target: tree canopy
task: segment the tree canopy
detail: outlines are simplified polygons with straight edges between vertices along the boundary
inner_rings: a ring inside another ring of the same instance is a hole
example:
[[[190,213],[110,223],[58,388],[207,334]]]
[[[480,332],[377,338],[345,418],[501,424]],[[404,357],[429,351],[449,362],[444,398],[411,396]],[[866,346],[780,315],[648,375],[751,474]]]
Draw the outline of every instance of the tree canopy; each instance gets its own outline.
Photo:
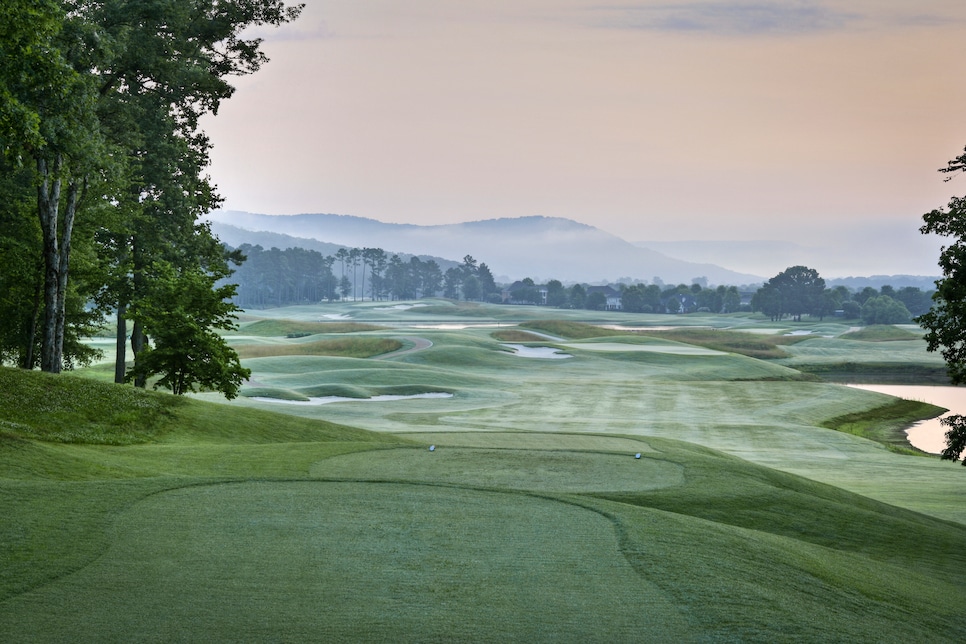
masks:
[[[949,376],[953,384],[963,384],[966,380],[966,197],[953,197],[945,209],[937,209],[923,215],[924,224],[919,230],[924,234],[937,234],[951,239],[950,243],[942,247],[938,262],[944,276],[936,282],[937,289],[933,296],[934,305],[930,311],[915,319],[926,331],[927,349],[932,352],[940,351],[946,363]],[[966,449],[966,416],[954,415],[943,419],[943,423],[949,428],[946,435],[947,446],[942,455],[942,459],[959,460]],[[939,171],[946,173],[966,170],[966,151]]]
[[[146,364],[150,328],[159,342],[164,325],[157,320],[204,320],[207,329],[224,324],[222,316],[205,316],[206,299],[197,293],[200,284],[217,300],[231,295],[214,282],[226,276],[227,263],[241,258],[222,249],[206,226],[196,226],[197,218],[221,203],[205,172],[211,144],[199,125],[202,116],[216,112],[221,102],[233,94],[230,76],[253,73],[266,61],[260,39],[246,35],[254,25],[278,25],[296,18],[302,8],[272,0],[11,0],[0,6],[0,161],[3,165],[0,245],[11,252],[0,272],[0,283],[10,284],[0,316],[11,324],[1,338],[0,359],[14,358],[20,366],[54,372],[85,356],[85,349],[73,340],[106,310],[116,311],[118,323],[118,380],[124,380],[126,321],[135,322],[131,337],[139,385],[151,371]],[[161,284],[175,276],[198,297],[165,302],[157,296]],[[198,370],[161,381],[177,393],[190,390],[189,380],[216,382]],[[233,352],[226,345],[221,352],[208,352],[209,358],[231,366]],[[167,314],[181,306],[186,315],[175,319]],[[150,362],[157,365],[158,344]]]
[[[790,267],[770,279],[755,295],[752,301],[752,307],[776,320],[788,315],[800,320],[803,314],[825,314],[825,282],[814,269],[799,265]]]

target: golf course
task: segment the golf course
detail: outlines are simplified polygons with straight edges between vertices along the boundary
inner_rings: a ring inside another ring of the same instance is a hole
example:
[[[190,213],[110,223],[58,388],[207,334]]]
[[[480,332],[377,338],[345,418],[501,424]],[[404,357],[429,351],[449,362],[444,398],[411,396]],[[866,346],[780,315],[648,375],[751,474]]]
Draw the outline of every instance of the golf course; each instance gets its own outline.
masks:
[[[90,338],[104,361],[62,376],[0,367],[0,638],[5,642],[475,641],[490,642],[962,642],[962,610],[966,600],[966,469],[910,446],[903,430],[944,409],[845,385],[849,383],[940,384],[945,369],[941,357],[927,352],[920,328],[911,325],[861,328],[837,318],[773,321],[753,314],[650,315],[426,300],[410,302],[348,302],[246,311],[227,340],[252,374],[235,400],[211,392],[181,396],[113,384],[113,338]]]

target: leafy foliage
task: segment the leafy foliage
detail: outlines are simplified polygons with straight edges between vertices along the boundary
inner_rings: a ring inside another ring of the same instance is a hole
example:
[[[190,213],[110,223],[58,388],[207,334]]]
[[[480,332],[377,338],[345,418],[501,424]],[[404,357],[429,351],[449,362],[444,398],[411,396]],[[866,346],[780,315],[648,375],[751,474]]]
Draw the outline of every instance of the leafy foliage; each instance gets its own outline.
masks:
[[[952,384],[963,384],[966,380],[966,197],[952,197],[946,209],[937,209],[923,215],[924,224],[919,230],[924,234],[936,234],[954,239],[949,245],[942,248],[939,259],[939,265],[943,272],[943,278],[937,281],[937,291],[933,296],[934,304],[932,310],[915,319],[926,331],[925,337],[929,351],[940,351],[946,363]],[[966,449],[966,416],[954,415],[942,420],[949,429],[946,435],[947,447],[942,454],[943,459],[959,460]],[[941,172],[948,173],[966,170],[966,152],[950,162]]]
[[[235,330],[234,313],[238,310],[229,300],[235,289],[232,285],[214,286],[223,273],[207,273],[195,270],[179,271],[167,263],[157,264],[151,277],[149,294],[137,302],[131,311],[132,318],[141,322],[155,344],[145,348],[138,357],[132,376],[146,378],[156,374],[162,375],[154,387],[166,387],[177,395],[197,391],[198,387],[220,391],[229,399],[234,398],[241,384],[251,373],[241,366],[237,353],[213,329]]]

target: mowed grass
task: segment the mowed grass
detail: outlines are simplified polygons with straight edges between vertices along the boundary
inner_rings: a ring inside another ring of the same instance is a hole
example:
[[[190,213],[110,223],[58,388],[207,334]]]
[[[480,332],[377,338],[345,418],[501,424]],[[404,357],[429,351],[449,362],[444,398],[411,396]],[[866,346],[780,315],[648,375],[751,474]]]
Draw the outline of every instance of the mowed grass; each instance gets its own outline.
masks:
[[[189,440],[121,447],[54,445],[77,459],[145,468],[140,476],[109,476],[73,481],[56,477],[0,480],[4,541],[0,628],[4,633],[29,633],[27,640],[117,641],[130,639],[249,641],[282,640],[637,641],[643,633],[660,641],[878,641],[885,631],[904,641],[956,641],[963,594],[961,571],[966,555],[966,528],[677,441],[615,436],[561,436],[562,450],[548,434],[443,435],[432,453],[423,440],[353,445],[356,449],[324,449],[325,443],[207,444],[196,430]]]
[[[914,340],[922,338],[922,333],[915,333],[909,330],[890,325],[871,325],[847,333],[840,336],[842,339],[872,342],[881,342],[904,341]]]
[[[327,322],[310,322],[297,320],[279,319],[263,319],[241,325],[240,332],[248,335],[269,336],[279,336],[283,337],[308,334],[350,333],[381,330],[385,328],[377,325],[354,322],[343,322],[339,321]]]
[[[660,338],[698,346],[718,351],[733,353],[759,359],[773,359],[789,357],[780,345],[792,344],[802,340],[803,336],[763,336],[736,331],[685,327],[669,330],[621,330],[572,321],[560,320],[542,320],[523,323],[521,327],[538,330],[570,339],[583,339],[622,336],[642,336]]]
[[[461,332],[417,332],[433,345],[384,360],[298,355],[246,359],[261,387],[294,393],[449,388],[454,399],[293,407],[241,399],[218,405],[62,376],[6,371],[12,388],[47,388],[32,401],[54,398],[64,410],[59,426],[87,428],[69,442],[44,435],[45,415],[24,413],[12,398],[0,399],[0,544],[0,631],[27,641],[355,641],[960,641],[959,616],[966,597],[966,519],[961,510],[961,467],[889,452],[867,438],[821,427],[827,419],[859,414],[870,432],[882,431],[890,397],[824,383],[797,380],[792,366],[734,354],[675,354],[650,349],[683,346],[666,338],[620,335],[567,343],[567,360],[537,360],[508,355],[488,328]],[[133,410],[161,404],[153,428],[123,441],[145,420]],[[935,517],[882,502],[894,497]]]
[[[235,348],[241,359],[296,355],[338,356],[339,357],[366,358],[387,353],[401,349],[404,345],[398,339],[373,337],[348,337],[335,339],[323,339],[310,342],[278,344],[259,344],[255,345],[245,344]]]

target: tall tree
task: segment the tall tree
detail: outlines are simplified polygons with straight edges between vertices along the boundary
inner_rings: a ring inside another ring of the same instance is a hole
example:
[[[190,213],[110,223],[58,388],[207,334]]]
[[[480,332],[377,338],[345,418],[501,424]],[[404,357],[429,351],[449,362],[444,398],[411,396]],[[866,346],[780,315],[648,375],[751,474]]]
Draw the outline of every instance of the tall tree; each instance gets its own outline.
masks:
[[[763,294],[758,299],[759,309],[774,319],[780,319],[787,314],[800,320],[802,314],[811,314],[821,310],[823,303],[822,296],[825,290],[825,283],[816,270],[803,266],[794,266],[788,268],[769,280],[758,292]],[[773,308],[777,302],[778,309]],[[768,306],[767,312],[763,307]]]
[[[126,159],[126,187],[116,200],[127,215],[118,233],[117,260],[123,268],[116,273],[131,278],[116,285],[119,345],[117,375],[123,373],[124,357],[125,310],[150,291],[149,275],[161,259],[177,265],[192,264],[201,270],[205,258],[189,254],[194,238],[211,234],[193,226],[198,217],[217,206],[220,200],[204,173],[209,161],[209,142],[199,125],[202,115],[217,112],[220,103],[235,92],[227,78],[255,72],[266,60],[258,38],[244,38],[241,33],[252,26],[281,24],[297,17],[301,7],[287,7],[278,0],[76,0],[76,12],[96,27],[96,39],[107,54],[89,69],[98,84],[100,121]],[[147,346],[144,319],[136,316],[130,340],[136,358]]]
[[[954,385],[966,383],[966,197],[953,197],[945,209],[937,209],[923,215],[924,224],[919,230],[924,234],[937,234],[951,239],[949,244],[942,247],[938,262],[944,276],[936,282],[937,289],[933,296],[933,308],[915,320],[926,330],[925,338],[929,352],[940,351],[946,363],[949,376]],[[946,447],[942,453],[942,459],[959,460],[966,449],[966,415],[951,415],[942,421],[948,428],[946,435]],[[966,171],[966,151],[939,171],[946,173]]]

